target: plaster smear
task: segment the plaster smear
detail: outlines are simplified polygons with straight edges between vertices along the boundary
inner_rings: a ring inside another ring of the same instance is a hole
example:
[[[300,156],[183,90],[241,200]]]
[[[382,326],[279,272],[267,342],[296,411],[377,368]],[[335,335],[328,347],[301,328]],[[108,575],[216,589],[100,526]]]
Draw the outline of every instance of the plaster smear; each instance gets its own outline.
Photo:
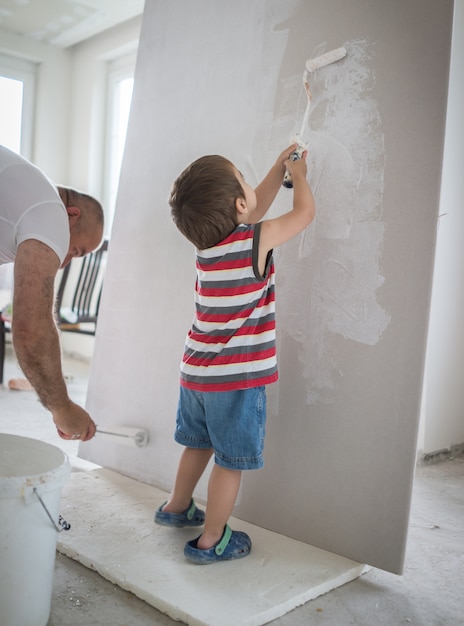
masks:
[[[303,379],[307,382],[307,402],[330,401],[335,372],[339,375],[334,339],[338,334],[346,339],[369,345],[376,345],[391,319],[377,300],[377,291],[384,281],[379,268],[385,226],[381,221],[385,163],[384,142],[378,104],[369,94],[374,82],[374,73],[369,67],[371,55],[367,41],[358,40],[343,44],[347,50],[346,59],[309,75],[312,98],[310,113],[304,139],[309,145],[308,174],[316,201],[316,216],[312,225],[302,234],[275,252],[277,266],[279,343],[283,343],[290,337],[296,341]],[[329,50],[321,45],[311,57],[317,56]]]

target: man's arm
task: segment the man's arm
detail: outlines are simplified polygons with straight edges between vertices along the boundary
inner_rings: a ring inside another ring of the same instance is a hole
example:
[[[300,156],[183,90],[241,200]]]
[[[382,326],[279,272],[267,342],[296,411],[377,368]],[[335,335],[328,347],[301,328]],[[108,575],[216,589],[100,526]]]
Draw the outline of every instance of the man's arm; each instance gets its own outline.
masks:
[[[61,351],[58,331],[54,317],[54,288],[55,278],[59,268],[59,259],[53,250],[41,242],[31,239],[20,244],[15,260],[12,332],[14,348],[21,368],[36,391],[43,405],[51,411],[60,436],[67,438],[78,435],[81,440],[90,439],[95,433],[95,426],[88,413],[71,401],[68,395],[61,367]]]

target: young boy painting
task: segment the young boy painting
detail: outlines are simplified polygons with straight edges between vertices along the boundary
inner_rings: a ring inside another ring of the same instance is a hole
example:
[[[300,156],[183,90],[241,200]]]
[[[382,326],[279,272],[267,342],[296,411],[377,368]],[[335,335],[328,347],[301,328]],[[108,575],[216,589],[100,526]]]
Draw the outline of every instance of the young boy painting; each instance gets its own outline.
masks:
[[[234,165],[222,156],[213,155],[201,157],[184,170],[174,182],[169,201],[174,222],[180,231],[196,247],[195,317],[187,337],[181,365],[180,392],[176,423],[175,440],[184,446],[172,492],[167,502],[156,511],[155,523],[176,527],[204,525],[202,535],[185,544],[184,553],[188,560],[200,564],[244,557],[251,551],[251,541],[247,533],[231,530],[228,524],[239,491],[242,470],[262,468],[266,412],[265,386],[278,379],[275,338],[275,306],[273,249],[294,237],[309,225],[315,214],[314,198],[307,181],[306,151],[300,161],[289,160],[296,144],[284,150],[259,186],[253,189]],[[286,169],[293,178],[293,209],[280,217],[261,221],[279,191]],[[209,478],[206,513],[196,507],[191,495],[214,452],[214,464]]]

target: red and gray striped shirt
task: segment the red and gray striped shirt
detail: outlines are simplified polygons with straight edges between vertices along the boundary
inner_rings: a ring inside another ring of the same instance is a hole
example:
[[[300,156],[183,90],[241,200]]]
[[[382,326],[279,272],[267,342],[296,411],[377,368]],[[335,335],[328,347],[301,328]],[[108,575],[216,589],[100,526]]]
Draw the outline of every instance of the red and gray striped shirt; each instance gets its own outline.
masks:
[[[197,278],[195,288],[195,317],[187,338],[181,366],[181,385],[189,389],[205,392],[244,389],[274,383],[278,377],[276,358],[275,325],[275,285],[272,252],[268,255],[264,275],[260,275],[258,268],[258,251],[261,223],[248,225],[241,224],[225,239],[212,248],[196,251]]]

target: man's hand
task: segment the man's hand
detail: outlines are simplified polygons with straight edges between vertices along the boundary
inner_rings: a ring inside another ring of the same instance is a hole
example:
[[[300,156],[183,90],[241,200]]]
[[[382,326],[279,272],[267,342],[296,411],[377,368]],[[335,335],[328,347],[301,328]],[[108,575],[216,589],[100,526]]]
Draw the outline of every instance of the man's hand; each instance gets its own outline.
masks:
[[[96,426],[88,413],[81,407],[69,400],[69,405],[65,408],[53,411],[53,419],[60,437],[67,440],[72,439],[87,441],[91,439],[95,434],[96,430]]]

